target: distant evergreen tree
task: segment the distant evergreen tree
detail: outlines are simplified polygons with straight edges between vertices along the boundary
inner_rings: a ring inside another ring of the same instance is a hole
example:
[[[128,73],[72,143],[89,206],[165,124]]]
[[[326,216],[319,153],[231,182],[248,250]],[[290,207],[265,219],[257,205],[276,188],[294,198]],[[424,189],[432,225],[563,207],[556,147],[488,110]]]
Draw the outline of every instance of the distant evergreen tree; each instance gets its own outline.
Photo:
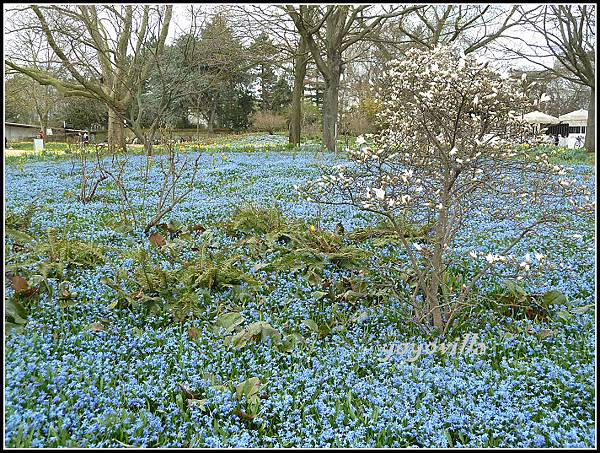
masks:
[[[277,81],[273,87],[273,91],[271,107],[270,109],[274,111],[281,111],[287,108],[291,104],[292,96],[292,91],[290,85],[284,77],[279,77]]]

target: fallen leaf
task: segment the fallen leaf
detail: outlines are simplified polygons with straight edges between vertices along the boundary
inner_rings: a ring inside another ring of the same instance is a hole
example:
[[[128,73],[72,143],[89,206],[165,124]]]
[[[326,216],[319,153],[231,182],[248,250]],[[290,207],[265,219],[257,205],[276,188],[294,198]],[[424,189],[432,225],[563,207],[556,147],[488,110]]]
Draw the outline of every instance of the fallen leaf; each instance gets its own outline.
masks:
[[[191,327],[188,331],[188,335],[190,339],[197,339],[199,336],[200,332],[197,328],[193,327]]]
[[[100,332],[105,330],[104,325],[100,323],[95,322],[88,325],[87,329],[94,332]]]
[[[164,237],[159,233],[154,233],[149,237],[149,241],[154,245],[160,248],[166,245],[166,241]]]
[[[548,329],[543,329],[539,331],[537,335],[539,338],[543,340],[552,336],[554,336],[555,333],[556,335],[556,331]]]
[[[197,394],[185,384],[183,383],[179,383],[179,386],[182,393],[185,398],[194,400],[199,399]]]
[[[248,414],[243,411],[239,409],[235,409],[234,411],[234,415],[235,415],[242,420],[249,421],[253,420],[255,417],[255,416]]]
[[[12,286],[16,294],[22,293],[28,289],[28,284],[26,280],[26,279],[20,276],[16,276],[12,277]]]
[[[192,227],[192,231],[197,235],[199,235],[206,231],[206,228],[200,225],[195,225]]]

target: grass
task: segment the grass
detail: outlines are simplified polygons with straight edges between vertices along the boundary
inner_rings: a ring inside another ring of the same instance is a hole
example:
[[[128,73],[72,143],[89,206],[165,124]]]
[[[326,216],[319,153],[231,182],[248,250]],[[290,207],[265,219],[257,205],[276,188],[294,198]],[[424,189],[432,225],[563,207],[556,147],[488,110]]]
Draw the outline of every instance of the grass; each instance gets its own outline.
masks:
[[[209,134],[202,131],[198,140],[194,129],[176,130],[175,137],[191,135],[193,142],[179,145],[182,150],[205,150],[211,152],[250,152],[258,148],[267,151],[275,152],[294,149],[294,147],[285,143],[286,132],[278,132],[272,136],[260,132],[250,133],[221,133]],[[528,153],[532,159],[540,152],[551,152],[551,162],[558,164],[583,164],[595,166],[595,154],[587,152],[583,149],[571,149],[563,147],[547,146],[540,146],[529,149]],[[33,141],[12,142],[9,148],[4,150],[4,158],[32,158],[36,156],[33,150]],[[59,157],[67,154],[67,144],[63,142],[46,142],[44,153],[38,153],[39,156],[50,156]],[[356,137],[340,137],[337,143],[339,149],[343,150],[349,146],[355,146]],[[315,137],[304,136],[301,142],[320,148],[320,141]],[[133,154],[143,153],[143,144],[126,145]],[[258,144],[244,143],[249,139],[266,139],[265,145]],[[283,141],[275,145],[267,142],[273,137],[278,137]],[[155,152],[160,153],[162,146],[158,145],[154,147]]]

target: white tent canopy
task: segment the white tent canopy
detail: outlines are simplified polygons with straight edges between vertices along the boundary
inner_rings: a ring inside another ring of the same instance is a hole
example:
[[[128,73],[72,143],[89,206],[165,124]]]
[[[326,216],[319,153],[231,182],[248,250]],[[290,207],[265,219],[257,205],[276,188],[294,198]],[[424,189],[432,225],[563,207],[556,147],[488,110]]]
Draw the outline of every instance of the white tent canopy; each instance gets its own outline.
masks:
[[[573,126],[582,125],[586,125],[588,117],[588,111],[584,109],[581,109],[559,116],[559,120]]]
[[[560,122],[559,118],[549,115],[539,111],[533,111],[522,116],[524,120],[531,124],[557,124]]]

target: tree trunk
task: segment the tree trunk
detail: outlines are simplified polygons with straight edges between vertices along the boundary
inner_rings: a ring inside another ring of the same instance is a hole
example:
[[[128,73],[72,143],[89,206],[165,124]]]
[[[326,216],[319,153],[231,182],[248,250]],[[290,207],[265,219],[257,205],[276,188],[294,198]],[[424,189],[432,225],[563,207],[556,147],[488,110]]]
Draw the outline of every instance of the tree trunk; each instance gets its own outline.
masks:
[[[338,111],[339,89],[341,73],[341,61],[333,61],[329,66],[331,70],[330,77],[325,82],[325,90],[323,104],[323,143],[330,152],[335,152],[337,148],[336,146],[337,134]]]
[[[214,126],[216,110],[216,106],[217,102],[216,99],[214,99],[210,109],[209,115],[207,123],[207,130],[208,134],[214,134]]]
[[[145,153],[147,156],[152,156],[153,148],[154,135],[152,133],[152,136],[145,139],[143,143],[144,143],[144,147]]]
[[[588,115],[586,131],[585,140],[585,147],[588,153],[595,153],[595,90],[593,87],[590,92],[590,99],[588,107]]]
[[[49,121],[49,115],[47,112],[40,117],[40,123],[41,129],[43,132],[45,138],[47,133]]]
[[[200,143],[200,108],[199,101],[196,107],[196,132],[197,142]]]
[[[302,101],[304,93],[304,80],[306,75],[308,59],[307,52],[307,47],[305,39],[301,36],[294,64],[294,84],[293,88],[289,128],[289,143],[293,145],[300,145],[301,138],[302,118]]]
[[[265,68],[264,64],[261,64],[260,66],[261,76],[260,74],[261,82],[261,110],[264,111],[268,110],[268,107],[266,98],[266,94],[267,88],[266,90],[265,75]]]
[[[427,308],[431,316],[433,322],[433,326],[439,329],[443,329],[444,325],[443,316],[443,310],[441,306],[439,291],[442,284],[442,276],[444,270],[443,261],[444,247],[443,245],[446,239],[448,231],[448,210],[449,190],[445,188],[440,201],[443,203],[443,209],[440,211],[436,227],[435,244],[431,261],[431,280],[428,292],[426,295]]]
[[[121,151],[126,152],[126,148],[125,141],[123,121],[121,115],[114,110],[108,106],[108,137],[107,139],[110,152],[116,152]]]

